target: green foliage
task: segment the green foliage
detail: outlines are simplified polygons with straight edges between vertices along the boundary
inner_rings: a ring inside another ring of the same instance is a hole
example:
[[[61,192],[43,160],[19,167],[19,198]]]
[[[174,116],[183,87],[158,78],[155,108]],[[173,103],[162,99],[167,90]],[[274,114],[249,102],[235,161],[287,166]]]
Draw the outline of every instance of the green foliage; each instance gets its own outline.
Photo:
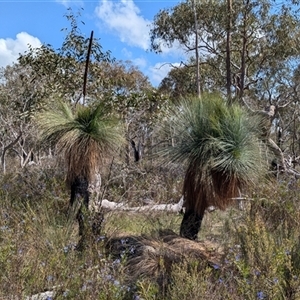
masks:
[[[197,261],[189,261],[173,266],[172,275],[170,284],[168,287],[168,291],[166,299],[187,299],[195,300],[200,298],[203,299],[214,299],[218,300],[225,299],[241,299],[236,293],[236,288],[233,283],[233,278],[229,271],[222,270],[217,264],[211,267]]]
[[[203,92],[224,91],[226,84],[226,72],[230,71],[232,76],[231,89],[237,95],[241,93],[256,99],[259,98],[265,100],[265,104],[270,99],[277,101],[278,92],[287,87],[286,83],[291,81],[292,70],[296,67],[299,56],[299,19],[295,13],[298,9],[298,5],[290,1],[283,3],[268,0],[260,1],[212,1],[183,1],[170,8],[160,10],[155,16],[150,34],[151,42],[151,49],[156,52],[161,52],[165,46],[170,48],[174,45],[179,44],[195,58],[195,46],[196,23],[197,27],[200,70],[200,81]],[[162,87],[167,89],[171,94],[181,94],[185,97],[196,89],[196,63],[194,58],[179,67],[174,67],[162,82]],[[226,50],[230,50],[230,70],[227,70],[225,55]],[[228,11],[227,3],[231,3],[232,9]],[[198,19],[195,24],[195,14]],[[227,39],[230,35],[230,43]],[[226,48],[229,42],[229,49]]]
[[[221,208],[226,207],[230,197],[237,197],[239,189],[246,187],[259,178],[266,170],[265,162],[266,158],[262,156],[262,144],[259,139],[261,123],[259,117],[249,115],[239,106],[228,106],[223,99],[215,95],[207,96],[200,99],[185,100],[171,110],[165,128],[166,135],[171,137],[172,141],[163,153],[166,159],[187,164],[186,174],[184,186],[184,193],[188,201],[206,201],[211,205],[215,205]]]
[[[92,179],[99,167],[99,164],[105,155],[110,151],[115,151],[119,148],[123,141],[122,132],[118,123],[109,113],[101,103],[94,107],[76,106],[74,114],[70,107],[65,103],[60,102],[56,110],[48,110],[42,113],[37,116],[37,121],[41,129],[42,140],[51,144],[56,144],[58,147],[58,151],[64,154],[68,170],[67,180],[70,184],[76,176],[85,176],[88,180]]]
[[[81,11],[78,11],[76,16],[70,7],[65,15],[66,19],[70,22],[71,28],[67,33],[64,41],[61,48],[59,51],[62,56],[72,59],[78,62],[85,62],[87,57],[87,53],[89,41],[89,37],[87,38],[84,37],[78,25],[78,20],[81,16]],[[103,62],[108,62],[112,61],[111,55],[110,51],[104,52],[102,47],[98,39],[93,39],[93,42],[91,52],[91,59],[98,62],[105,61]],[[62,31],[68,31],[65,27]],[[82,21],[80,22],[84,25]]]
[[[190,160],[194,162],[199,162],[203,167],[206,162],[205,170],[209,164],[217,171],[232,174],[237,170],[246,177],[247,173],[243,174],[248,168],[254,172],[261,163],[261,158],[259,154],[259,128],[261,123],[258,117],[251,117],[239,106],[228,107],[225,101],[217,96],[205,96],[203,100],[193,99],[184,101],[169,112],[168,124],[174,132],[175,146],[170,148],[166,155],[171,155],[170,159],[179,161]]]
[[[299,235],[299,186],[296,180],[269,187],[255,185],[250,210],[223,212],[216,211],[204,219],[205,230],[201,234],[202,243],[212,239],[224,247],[225,260],[213,265],[215,249],[206,252],[199,247],[196,253],[201,256],[201,260],[181,259],[182,254],[192,251],[186,240],[175,254],[164,247],[159,232],[168,229],[178,232],[181,215],[148,212],[144,214],[106,213],[103,227],[104,232],[88,240],[83,253],[77,252],[78,238],[74,218],[69,211],[62,164],[54,166],[51,157],[38,159],[38,164],[22,169],[10,158],[7,169],[11,172],[0,177],[0,299],[23,298],[46,290],[55,291],[55,299],[130,299],[139,297],[149,299],[299,299],[300,250]],[[71,109],[68,103],[74,103],[81,97],[84,65],[88,42],[79,29],[77,16],[69,9],[66,16],[72,25],[61,48],[56,51],[48,44],[20,56],[19,63],[4,70],[0,87],[1,141],[2,150],[16,140],[21,130],[24,135],[9,148],[11,156],[23,159],[32,149],[36,153],[36,132],[31,121],[37,112],[45,111],[36,117],[43,129],[42,138],[58,145],[58,152],[62,150],[66,156],[70,173],[75,174],[82,172],[90,174],[110,150],[121,146],[123,135],[111,114],[114,110],[126,124],[126,140],[139,139],[148,152],[138,164],[132,164],[120,157],[114,160],[109,171],[103,167],[101,197],[138,206],[147,201],[158,203],[177,203],[181,195],[183,171],[182,166],[174,163],[162,166],[153,151],[160,136],[153,131],[154,125],[160,123],[169,100],[151,87],[147,78],[131,64],[111,60],[110,52],[104,52],[98,40],[94,40],[88,79],[88,106]],[[187,164],[189,176],[185,179],[194,189],[200,182],[207,197],[219,196],[228,198],[231,182],[243,187],[257,180],[264,167],[259,139],[261,120],[237,106],[228,107],[220,97],[216,96],[179,102],[179,95],[194,94],[193,57],[188,66],[172,71],[161,85],[161,91],[174,92],[176,108],[171,110],[165,134],[172,145],[165,154],[165,158]],[[236,1],[233,8],[232,47],[233,88],[239,89],[238,77],[242,68],[242,45],[247,51],[245,64],[247,96],[244,101],[259,109],[267,101],[277,104],[290,103],[274,120],[274,135],[282,126],[285,139],[278,139],[297,156],[298,72],[290,72],[297,63],[286,64],[298,57],[299,23],[287,5],[275,15],[270,15],[270,4],[267,0],[258,3]],[[199,18],[199,35],[209,51],[201,59],[203,90],[223,90],[225,69],[224,61],[226,18],[224,2],[205,1],[196,5]],[[178,41],[194,50],[194,41],[190,37],[194,34],[193,13],[190,2],[178,4],[174,9],[161,11],[155,20],[151,39],[153,50],[159,51],[158,40],[166,42],[168,47]],[[137,266],[143,269],[139,278],[132,278],[129,263],[133,251],[121,251],[122,259],[114,259],[105,246],[108,237],[124,236],[134,239],[143,235],[147,261]],[[57,103],[55,99],[64,99],[67,103]],[[149,244],[144,235],[152,235]]]
[[[58,189],[51,169],[37,170],[35,169],[19,175],[25,179],[30,173],[32,186],[47,186],[47,194],[36,194],[27,199],[26,193],[30,192],[31,187],[24,184],[19,184],[17,178],[7,181],[7,178],[1,178],[0,187],[0,208],[1,212],[0,227],[0,265],[1,269],[0,280],[0,298],[6,298],[15,297],[19,299],[24,299],[28,296],[48,290],[55,292],[55,299],[96,299],[123,299],[127,289],[122,283],[122,278],[117,276],[122,275],[122,265],[105,259],[102,248],[103,239],[99,239],[96,244],[91,244],[83,256],[75,250],[77,239],[76,227],[72,217],[68,215],[66,208],[67,204],[66,197],[62,190],[62,183]],[[37,176],[39,171],[45,176]]]
[[[172,272],[171,284],[169,286],[169,294],[170,299],[180,299],[184,300],[193,299],[197,300],[201,294],[202,299],[206,299],[205,295],[208,295],[210,291],[209,290],[213,288],[211,280],[212,276],[212,269],[204,266],[199,266],[198,262],[187,264],[186,262],[181,264],[174,266]],[[179,285],[179,281],[181,284]]]
[[[251,204],[250,213],[241,217],[241,218],[229,220],[225,229],[233,238],[228,249],[227,259],[232,262],[237,269],[238,274],[235,275],[235,280],[240,294],[246,299],[298,299],[299,295],[299,291],[298,284],[299,280],[298,275],[299,266],[297,262],[298,248],[297,240],[299,235],[296,223],[299,218],[298,200],[296,194],[293,190],[288,191],[285,187],[275,183],[271,190],[268,187],[256,192],[254,202]],[[263,196],[270,196],[272,192],[272,197],[264,198]]]
[[[287,241],[283,241],[283,244],[278,244],[276,238],[266,230],[265,225],[257,220],[251,220],[237,230],[237,237],[239,242],[241,252],[240,254],[241,258],[236,261],[237,267],[243,278],[238,280],[242,294],[250,294],[248,299],[252,299],[257,292],[261,291],[270,298],[275,299],[280,299],[285,297],[285,288],[289,282],[291,276],[292,278],[291,262],[286,247],[289,247]],[[236,258],[237,258],[239,254],[235,252]]]
[[[154,299],[158,299],[157,297],[159,293],[159,289],[158,284],[152,281],[147,279],[142,279],[144,280],[139,280],[137,283],[137,290],[136,294],[143,299],[148,300]]]
[[[169,229],[173,229],[174,231],[178,231],[181,219],[181,215],[175,215],[170,213],[166,213],[162,214],[158,212],[139,212],[133,216],[126,213],[118,212],[114,212],[116,213],[108,214],[109,217],[106,223],[104,230],[110,236],[117,235],[120,233],[138,236],[142,234],[148,234],[157,235],[158,231]],[[132,221],[134,217],[134,222]]]
[[[244,211],[233,209],[229,212],[216,211],[206,216],[204,226],[209,228],[201,236],[202,242],[214,240],[219,246],[223,245],[224,260],[217,264],[205,260],[185,259],[180,263],[176,260],[168,262],[163,256],[172,257],[172,252],[163,247],[158,232],[164,229],[178,230],[181,216],[164,213],[145,213],[111,212],[106,214],[102,233],[87,246],[82,254],[75,250],[78,242],[77,229],[74,218],[67,211],[68,199],[63,183],[62,169],[51,167],[34,166],[15,174],[8,174],[0,178],[0,268],[0,297],[5,298],[13,296],[21,298],[48,290],[56,293],[56,299],[118,299],[131,299],[138,296],[145,299],[221,299],[299,299],[299,253],[298,228],[299,212],[298,187],[297,182],[288,189],[286,183],[272,187],[261,185],[256,187],[250,207]],[[134,280],[130,280],[131,276],[128,255],[137,255],[127,251],[119,252],[120,258],[113,257],[113,251],[107,251],[105,239],[116,236],[134,239],[150,235],[155,242],[152,246],[149,238],[149,248],[162,251],[156,256],[148,251],[147,262],[143,260],[144,275]],[[161,268],[158,273],[165,276],[160,280],[150,267],[158,264]],[[186,252],[190,251],[188,242],[197,246],[200,242],[182,241]],[[212,247],[207,254],[209,259],[213,260],[215,251]],[[131,188],[132,192],[142,188],[136,183]],[[199,249],[197,253],[202,257],[205,253]],[[172,263],[172,267],[168,268],[168,263]],[[137,205],[137,201],[131,205]]]

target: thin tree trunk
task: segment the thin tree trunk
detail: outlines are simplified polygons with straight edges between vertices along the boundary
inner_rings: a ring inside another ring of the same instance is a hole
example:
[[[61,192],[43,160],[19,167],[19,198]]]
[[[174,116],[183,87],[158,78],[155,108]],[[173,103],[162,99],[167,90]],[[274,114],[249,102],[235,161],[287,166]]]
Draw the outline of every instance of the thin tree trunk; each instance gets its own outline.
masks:
[[[5,156],[7,151],[11,148],[18,142],[22,135],[22,132],[20,132],[18,136],[17,136],[15,140],[8,144],[7,146],[3,147],[3,149],[1,157],[1,161],[2,169],[4,174],[6,173],[6,169]]]
[[[246,64],[247,44],[247,26],[248,10],[249,0],[246,1],[245,11],[243,17],[243,23],[242,42],[241,62],[241,70],[239,84],[239,92],[238,96],[241,100],[244,94],[245,81],[246,75]]]
[[[231,73],[231,40],[232,20],[232,0],[227,0],[227,32],[226,51],[226,81],[227,97],[230,104],[232,103],[231,84],[232,86]]]
[[[198,38],[198,24],[197,17],[196,4],[196,0],[192,0],[194,16],[195,35],[195,48],[196,66],[196,79],[197,91],[197,95],[200,99],[201,97],[201,92],[200,75],[200,71],[199,58],[199,54],[198,43],[199,45]]]
[[[83,105],[85,105],[86,90],[87,80],[88,73],[88,69],[90,58],[92,44],[93,38],[93,31],[91,31],[91,34],[89,42],[88,51],[86,60],[84,76],[83,89],[82,96],[83,94]],[[80,96],[74,105],[76,106],[79,100],[80,100]]]

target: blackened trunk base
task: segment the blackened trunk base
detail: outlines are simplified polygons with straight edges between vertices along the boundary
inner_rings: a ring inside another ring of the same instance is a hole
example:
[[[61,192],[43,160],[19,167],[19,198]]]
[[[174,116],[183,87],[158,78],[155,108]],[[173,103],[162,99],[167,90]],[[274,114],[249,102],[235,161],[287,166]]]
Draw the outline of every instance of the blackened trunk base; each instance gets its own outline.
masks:
[[[185,238],[192,240],[196,240],[198,236],[198,233],[201,227],[201,223],[203,218],[203,215],[199,215],[193,211],[191,210],[190,210],[185,212],[181,225],[180,230],[180,235]]]
[[[87,209],[88,211],[89,201],[89,193],[88,188],[89,184],[87,179],[84,177],[79,176],[75,178],[73,182],[71,184],[71,193],[70,204],[71,206],[75,203],[76,199],[82,198],[83,200],[83,205],[80,206],[76,217],[79,225],[79,234],[81,237],[84,233],[87,225],[86,214]]]
[[[88,189],[89,185],[88,180],[84,177],[76,177],[72,183],[71,184],[71,192],[70,205],[72,206],[74,203],[77,197],[82,197],[84,201],[83,201],[85,206],[88,208],[89,200],[89,193]]]

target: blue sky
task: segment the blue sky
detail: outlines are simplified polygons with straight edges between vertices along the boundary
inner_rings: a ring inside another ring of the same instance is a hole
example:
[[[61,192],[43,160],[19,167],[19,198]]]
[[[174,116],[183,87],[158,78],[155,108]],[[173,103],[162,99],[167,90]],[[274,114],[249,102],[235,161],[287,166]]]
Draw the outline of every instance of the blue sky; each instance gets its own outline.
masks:
[[[88,38],[92,29],[95,37],[99,38],[104,50],[110,50],[115,58],[119,60],[131,60],[150,80],[155,87],[167,73],[170,68],[169,63],[177,64],[184,59],[184,53],[180,48],[175,46],[171,49],[165,49],[164,53],[159,55],[149,51],[150,44],[149,29],[154,16],[158,13],[160,9],[172,7],[181,2],[174,0],[169,1],[125,0],[115,0],[111,1],[105,0],[92,1],[56,0],[0,0],[0,66],[5,66],[16,61],[18,54],[24,52],[29,44],[36,47],[44,43],[50,44],[56,49],[61,46],[65,33],[60,30],[70,25],[64,16],[67,12],[67,7],[71,7],[75,14],[82,6],[81,19],[86,25],[80,25],[81,32]]]

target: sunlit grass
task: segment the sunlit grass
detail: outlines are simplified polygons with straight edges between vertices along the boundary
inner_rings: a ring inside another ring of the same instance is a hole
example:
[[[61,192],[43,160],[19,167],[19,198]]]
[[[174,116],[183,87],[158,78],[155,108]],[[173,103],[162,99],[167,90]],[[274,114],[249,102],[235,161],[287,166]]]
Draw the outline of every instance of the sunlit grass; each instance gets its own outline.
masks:
[[[173,232],[178,232],[182,216],[180,214],[176,214],[168,212],[150,212],[146,213],[142,212],[112,212],[107,215],[104,230],[107,234],[109,236],[121,234],[126,235],[132,235],[151,234],[160,230],[164,230],[167,229],[175,231]]]
[[[0,299],[24,299],[28,296],[48,291],[52,293],[52,299],[197,299],[275,299],[299,299],[300,274],[299,219],[299,203],[297,186],[292,190],[283,185],[275,184],[270,188],[265,186],[259,187],[249,197],[245,210],[240,210],[236,207],[223,211],[218,210],[206,212],[198,242],[182,240],[177,252],[173,253],[175,245],[165,240],[161,233],[165,231],[177,240],[182,215],[164,212],[106,212],[100,235],[89,241],[88,246],[83,253],[75,249],[79,240],[78,227],[74,216],[70,216],[67,209],[68,199],[63,182],[57,174],[51,170],[40,170],[36,169],[19,176],[0,178]],[[115,253],[106,245],[114,239],[125,245],[119,253]],[[195,259],[196,255],[206,254],[205,259]],[[215,254],[220,255],[224,258],[216,263]],[[141,272],[131,274],[134,269]],[[172,188],[170,180],[167,188]],[[142,266],[143,271],[135,269]],[[138,181],[134,185],[139,188]],[[194,255],[189,258],[189,252]],[[127,243],[131,248],[126,249]]]

